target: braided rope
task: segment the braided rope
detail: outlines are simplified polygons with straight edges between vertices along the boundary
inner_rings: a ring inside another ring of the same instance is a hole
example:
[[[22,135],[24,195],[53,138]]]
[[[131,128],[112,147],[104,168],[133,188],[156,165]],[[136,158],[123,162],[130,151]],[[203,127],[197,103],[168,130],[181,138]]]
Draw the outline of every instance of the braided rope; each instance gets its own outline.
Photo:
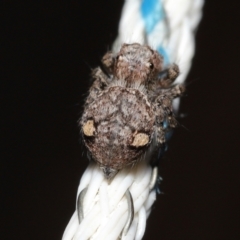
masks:
[[[80,224],[78,218],[77,209],[74,213],[70,221],[65,230],[62,240],[108,239],[113,240],[118,239],[126,223],[128,216],[128,206],[125,194],[129,188],[134,204],[134,219],[126,235],[121,238],[125,240],[141,240],[144,234],[146,225],[146,220],[151,211],[151,207],[156,199],[156,190],[152,188],[152,169],[146,162],[139,162],[136,166],[127,168],[120,171],[110,183],[107,182],[98,166],[92,162],[82,176],[79,186],[77,196],[87,187],[86,195],[84,196],[83,207],[83,213],[84,217]],[[165,65],[174,62],[180,66],[181,74],[177,79],[177,83],[183,83],[191,66],[191,61],[194,54],[194,34],[197,26],[201,18],[201,11],[203,4],[203,0],[126,0],[123,8],[122,15],[119,26],[119,34],[113,46],[113,51],[118,51],[122,43],[129,43],[138,42],[142,44],[147,44],[156,49],[163,55],[165,61]],[[175,101],[173,106],[177,111],[179,102]]]

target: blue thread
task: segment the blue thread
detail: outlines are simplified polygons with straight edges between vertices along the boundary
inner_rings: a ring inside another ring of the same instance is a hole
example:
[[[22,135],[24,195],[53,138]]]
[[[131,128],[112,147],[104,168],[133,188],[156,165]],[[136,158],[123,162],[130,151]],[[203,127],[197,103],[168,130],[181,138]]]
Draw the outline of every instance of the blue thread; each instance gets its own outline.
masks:
[[[163,129],[166,130],[169,126],[169,124],[167,120],[164,120],[163,123]]]
[[[157,49],[157,50],[163,57],[164,61],[164,65],[168,65],[170,63],[168,54],[166,50],[161,46],[160,45]]]
[[[161,0],[142,0],[141,11],[142,16],[145,22],[145,24],[146,30],[148,34],[152,31],[157,23],[163,19],[164,15],[164,10],[162,6]]]

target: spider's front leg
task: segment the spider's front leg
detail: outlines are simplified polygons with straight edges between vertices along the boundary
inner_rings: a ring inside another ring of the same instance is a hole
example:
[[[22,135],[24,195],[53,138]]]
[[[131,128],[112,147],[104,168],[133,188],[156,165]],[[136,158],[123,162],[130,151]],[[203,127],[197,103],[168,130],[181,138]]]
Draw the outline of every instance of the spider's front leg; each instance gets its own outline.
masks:
[[[110,51],[103,56],[103,57],[101,61],[102,63],[102,68],[98,67],[93,70],[91,76],[92,74],[93,83],[89,91],[89,95],[86,101],[85,106],[86,106],[95,100],[96,100],[100,92],[104,90],[109,84],[111,81],[113,77],[114,68],[115,60],[114,54]]]
[[[179,72],[179,68],[178,65],[174,64],[171,65],[166,69],[160,72],[158,79],[159,83],[159,86],[162,88],[166,88],[170,86],[175,80],[178,76],[180,71]]]
[[[111,51],[108,51],[103,57],[101,61],[104,69],[108,75],[112,75],[114,71],[114,67],[116,59],[114,55]]]

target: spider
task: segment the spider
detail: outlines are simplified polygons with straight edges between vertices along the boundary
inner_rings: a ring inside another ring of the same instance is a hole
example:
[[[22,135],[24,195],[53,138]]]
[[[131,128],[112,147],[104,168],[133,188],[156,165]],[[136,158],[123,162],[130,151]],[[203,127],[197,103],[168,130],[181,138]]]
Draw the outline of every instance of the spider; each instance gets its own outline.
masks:
[[[172,107],[173,99],[181,96],[184,91],[184,85],[173,84],[179,73],[179,67],[174,63],[164,70],[163,65],[163,57],[156,51],[147,45],[142,45],[138,43],[131,44],[123,44],[118,53],[108,52],[102,57],[102,67],[98,67],[92,71],[93,84],[90,88],[89,94],[86,100],[83,114],[79,121],[79,123],[84,142],[87,148],[90,159],[96,161],[102,170],[106,179],[111,179],[116,175],[118,171],[129,165],[133,165],[139,161],[151,161],[153,155],[166,141],[165,137],[168,131],[177,126],[177,122],[174,115]]]

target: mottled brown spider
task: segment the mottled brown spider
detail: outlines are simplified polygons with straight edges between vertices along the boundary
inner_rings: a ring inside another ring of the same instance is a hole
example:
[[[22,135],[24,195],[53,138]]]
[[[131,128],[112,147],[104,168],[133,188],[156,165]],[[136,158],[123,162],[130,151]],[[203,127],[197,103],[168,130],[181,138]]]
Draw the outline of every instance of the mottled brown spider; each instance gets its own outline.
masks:
[[[179,74],[179,70],[178,65],[174,64],[163,70],[163,58],[158,52],[146,45],[141,45],[137,43],[132,44],[123,44],[119,52],[115,54],[111,52],[107,52],[102,59],[102,68],[98,67],[92,71],[93,84],[90,89],[84,108],[84,112],[79,122],[84,141],[89,153],[90,158],[98,163],[106,178],[111,179],[120,170],[128,165],[132,165],[140,160],[151,161],[154,151],[165,143],[165,137],[168,130],[176,127],[177,123],[173,113],[172,104],[173,99],[180,96],[184,90],[183,85],[176,85],[172,84]]]

